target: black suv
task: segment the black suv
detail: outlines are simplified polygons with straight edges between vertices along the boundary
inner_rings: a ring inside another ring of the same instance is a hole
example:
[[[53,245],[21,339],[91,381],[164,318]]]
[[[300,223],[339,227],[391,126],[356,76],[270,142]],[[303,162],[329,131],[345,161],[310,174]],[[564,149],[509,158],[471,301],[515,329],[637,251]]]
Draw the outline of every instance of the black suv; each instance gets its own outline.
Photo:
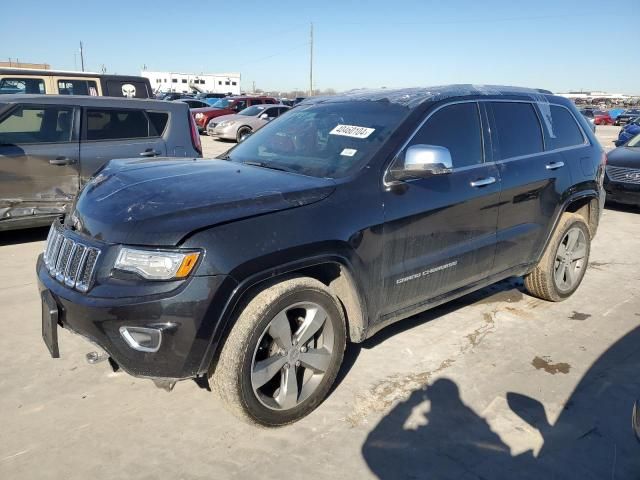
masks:
[[[37,270],[43,303],[43,336],[53,356],[58,356],[57,326],[71,329],[104,348],[112,360],[132,375],[150,377],[169,386],[181,379],[212,376],[212,384],[233,411],[246,419],[270,426],[293,422],[316,408],[329,391],[341,365],[346,342],[361,342],[387,325],[511,276],[524,275],[527,291],[545,300],[562,301],[577,289],[585,273],[604,198],[602,187],[605,154],[582,116],[569,101],[545,91],[504,87],[460,85],[425,89],[361,91],[330,97],[309,99],[243,141],[218,160],[114,160],[82,190],[70,215],[52,226],[45,251],[38,259]]]

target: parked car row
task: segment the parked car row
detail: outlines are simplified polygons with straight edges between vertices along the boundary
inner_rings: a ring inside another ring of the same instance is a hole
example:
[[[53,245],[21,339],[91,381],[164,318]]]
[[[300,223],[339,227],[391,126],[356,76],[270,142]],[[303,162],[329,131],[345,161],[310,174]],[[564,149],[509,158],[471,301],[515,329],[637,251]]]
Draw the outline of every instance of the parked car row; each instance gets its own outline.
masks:
[[[202,133],[206,133],[209,123],[212,119],[226,115],[239,113],[246,108],[251,106],[269,104],[278,104],[278,102],[274,97],[258,96],[234,96],[219,99],[213,105],[209,107],[192,109],[191,111],[199,131]]]

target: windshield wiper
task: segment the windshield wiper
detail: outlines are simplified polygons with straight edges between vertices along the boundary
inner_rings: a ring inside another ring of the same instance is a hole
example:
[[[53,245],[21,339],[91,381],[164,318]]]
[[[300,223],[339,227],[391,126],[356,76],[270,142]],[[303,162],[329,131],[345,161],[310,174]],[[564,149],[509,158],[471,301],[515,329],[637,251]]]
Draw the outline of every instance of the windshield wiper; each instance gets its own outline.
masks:
[[[297,173],[296,171],[285,167],[278,166],[271,164],[263,162],[255,161],[244,161],[246,162],[241,162],[246,165],[256,166],[264,168],[293,173]]]

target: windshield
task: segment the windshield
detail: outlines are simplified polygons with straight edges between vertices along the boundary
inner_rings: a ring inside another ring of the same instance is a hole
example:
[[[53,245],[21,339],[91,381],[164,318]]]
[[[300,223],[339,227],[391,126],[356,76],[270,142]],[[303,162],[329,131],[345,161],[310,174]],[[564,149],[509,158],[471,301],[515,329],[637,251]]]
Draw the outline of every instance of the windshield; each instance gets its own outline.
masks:
[[[228,107],[231,102],[227,99],[225,98],[221,98],[223,99],[219,99],[213,103],[212,102],[212,107],[224,109]]]
[[[368,162],[408,114],[408,109],[402,106],[385,102],[359,101],[299,106],[256,132],[229,152],[226,158],[235,162],[259,164],[266,167],[286,170],[310,176],[337,178],[345,176],[361,168]]]
[[[640,134],[638,134],[629,141],[626,145],[628,147],[640,147]]]
[[[239,115],[252,116],[256,116],[258,115],[266,109],[266,106],[262,105],[256,105],[249,107],[239,113]]]

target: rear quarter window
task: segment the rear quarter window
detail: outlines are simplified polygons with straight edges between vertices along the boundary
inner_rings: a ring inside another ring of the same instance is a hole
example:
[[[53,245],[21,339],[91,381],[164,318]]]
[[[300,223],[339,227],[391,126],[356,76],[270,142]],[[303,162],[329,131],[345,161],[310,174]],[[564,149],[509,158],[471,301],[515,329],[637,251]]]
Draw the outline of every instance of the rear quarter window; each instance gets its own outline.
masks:
[[[570,147],[584,144],[584,139],[583,134],[575,119],[568,109],[558,106],[551,106],[552,126],[553,132],[549,132],[549,137],[548,142],[550,149],[554,149]]]
[[[168,121],[169,115],[164,112],[159,112],[147,111],[147,115],[149,119],[150,125],[150,136],[162,136],[166,127]]]

